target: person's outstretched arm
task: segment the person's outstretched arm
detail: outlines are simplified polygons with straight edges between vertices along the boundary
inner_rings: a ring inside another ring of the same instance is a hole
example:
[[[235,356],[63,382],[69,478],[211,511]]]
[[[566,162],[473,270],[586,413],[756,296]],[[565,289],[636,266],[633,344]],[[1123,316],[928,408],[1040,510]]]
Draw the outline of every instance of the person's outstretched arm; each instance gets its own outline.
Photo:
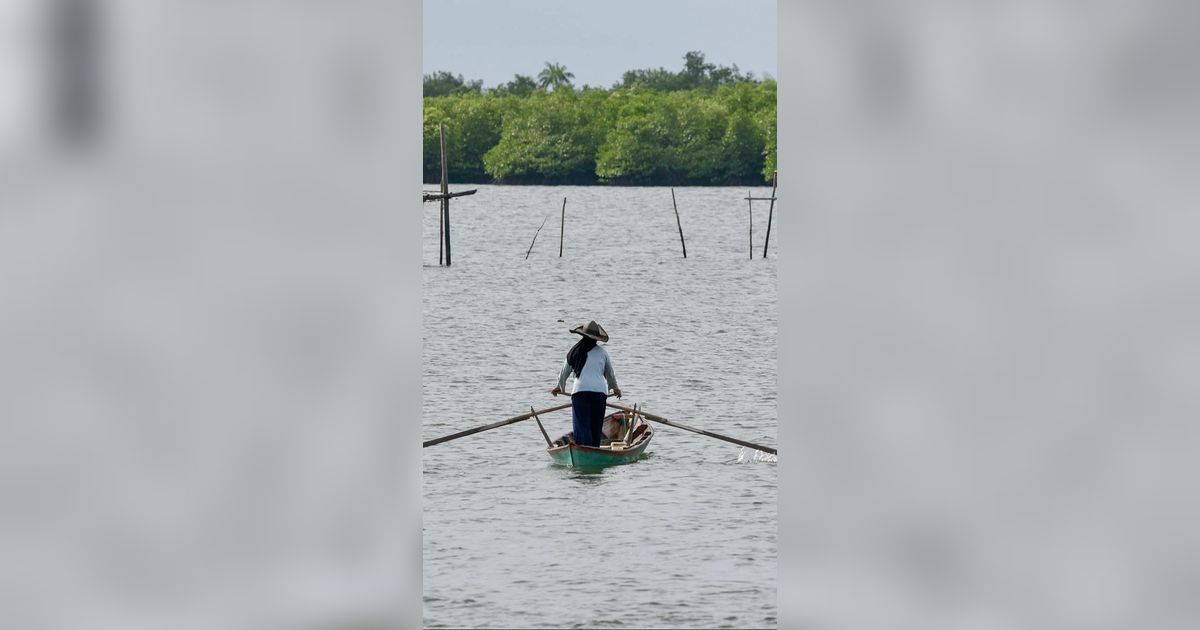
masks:
[[[551,390],[551,393],[556,396],[561,393],[565,393],[566,383],[568,377],[571,373],[572,369],[569,362],[564,361],[564,364],[561,370],[556,387]]]
[[[604,376],[609,387],[617,396],[619,398],[621,398],[621,391],[617,383],[614,370],[612,364],[611,357],[606,355],[606,358],[604,370]]]

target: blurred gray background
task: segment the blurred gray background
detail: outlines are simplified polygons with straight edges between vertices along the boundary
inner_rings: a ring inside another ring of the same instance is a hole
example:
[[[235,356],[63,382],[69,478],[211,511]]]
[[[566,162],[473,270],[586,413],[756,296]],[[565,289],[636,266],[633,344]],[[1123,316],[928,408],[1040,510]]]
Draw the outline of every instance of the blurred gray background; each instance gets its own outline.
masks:
[[[420,2],[265,3],[14,0],[0,4],[0,454],[3,476],[0,551],[0,625],[10,628],[400,628],[419,618],[419,358],[420,302],[405,295],[419,292],[419,230],[406,231],[401,209],[413,205],[420,187]]]
[[[1176,2],[801,2],[780,0],[780,194],[791,199],[781,219],[780,382],[781,473],[781,628],[1194,628],[1200,626],[1196,452],[1200,322],[1197,108],[1200,83],[1200,5]]]

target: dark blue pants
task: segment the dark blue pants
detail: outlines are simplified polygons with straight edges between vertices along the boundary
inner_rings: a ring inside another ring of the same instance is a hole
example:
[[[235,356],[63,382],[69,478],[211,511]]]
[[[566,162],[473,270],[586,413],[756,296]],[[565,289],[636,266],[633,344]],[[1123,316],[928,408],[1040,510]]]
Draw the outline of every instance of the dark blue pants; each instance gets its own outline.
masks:
[[[596,447],[600,445],[607,395],[601,392],[578,392],[572,395],[572,411],[574,438],[577,444]]]

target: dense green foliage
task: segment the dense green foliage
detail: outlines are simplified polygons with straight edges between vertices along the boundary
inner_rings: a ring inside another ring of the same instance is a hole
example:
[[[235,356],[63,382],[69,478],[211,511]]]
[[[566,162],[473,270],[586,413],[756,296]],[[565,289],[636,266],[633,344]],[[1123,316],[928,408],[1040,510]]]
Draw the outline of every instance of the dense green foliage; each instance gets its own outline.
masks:
[[[692,51],[684,56],[684,68],[679,72],[672,72],[663,68],[626,71],[620,83],[613,87],[631,87],[638,86],[657,91],[670,91],[709,88],[753,80],[752,74],[740,72],[736,64],[731,67],[722,66],[706,63],[703,53]]]
[[[770,179],[775,168],[776,85],[773,79],[758,80],[737,70],[705,63],[702,53],[686,54],[684,69],[676,74],[663,69],[630,71],[611,89],[572,86],[573,75],[559,64],[547,63],[536,79],[523,75],[489,90],[445,71],[426,76],[424,115],[424,173],[426,182],[440,181],[439,124],[445,122],[447,130],[448,170],[451,180],[460,182],[608,184],[646,185],[655,184],[759,184]]]
[[[482,80],[466,82],[461,74],[457,75],[444,71],[440,71],[433,74],[424,76],[423,85],[423,96],[442,96],[455,94],[482,93]]]

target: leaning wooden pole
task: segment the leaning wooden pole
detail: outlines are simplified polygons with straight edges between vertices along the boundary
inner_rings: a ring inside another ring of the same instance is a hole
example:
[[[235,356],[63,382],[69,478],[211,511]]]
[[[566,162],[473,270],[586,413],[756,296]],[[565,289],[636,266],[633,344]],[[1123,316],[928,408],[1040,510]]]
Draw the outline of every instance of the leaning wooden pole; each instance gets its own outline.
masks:
[[[671,189],[672,200],[680,236],[682,249],[684,258],[687,259],[686,246],[682,229],[680,217],[677,206],[676,199],[673,187]]]
[[[546,217],[535,233],[527,252],[525,259],[527,260],[531,252],[533,247],[536,242],[537,237],[548,218]]]
[[[448,189],[448,165],[446,145],[445,126],[444,121],[440,126],[441,172],[442,216],[442,229],[444,242],[445,258],[445,266],[451,266],[450,231],[450,221]]]
[[[565,228],[565,207],[568,198],[564,197],[560,224],[560,248],[559,257],[562,257],[563,253],[563,239]]]
[[[753,258],[753,226],[752,203],[752,191],[748,191],[748,195],[747,197],[749,208],[749,257],[751,261]]]
[[[766,259],[771,230],[773,214],[773,207],[775,202],[778,178],[778,174],[776,170],[773,174],[773,186],[770,201],[768,223],[762,257]]]
[[[549,437],[541,422],[537,415],[537,413],[531,405],[530,412],[535,420],[547,444],[548,448],[553,446],[553,443]]]

